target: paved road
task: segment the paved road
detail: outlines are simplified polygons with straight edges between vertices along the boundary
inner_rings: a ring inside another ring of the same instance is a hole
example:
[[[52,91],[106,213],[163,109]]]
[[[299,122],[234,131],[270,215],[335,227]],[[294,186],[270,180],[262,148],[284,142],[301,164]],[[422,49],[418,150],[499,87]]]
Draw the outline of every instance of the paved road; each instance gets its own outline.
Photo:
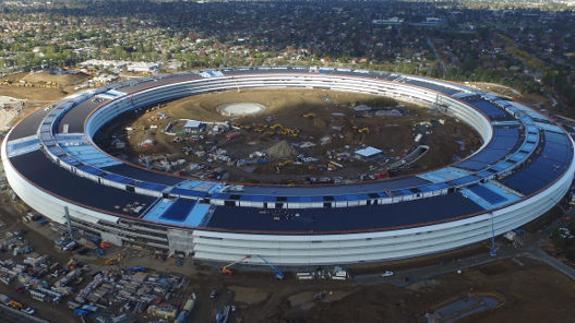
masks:
[[[0,303],[0,322],[27,323],[31,322],[36,323],[48,323],[50,322],[33,316],[28,315],[24,313],[13,309]]]
[[[512,249],[508,248],[504,250],[500,250],[496,258],[486,253],[463,258],[440,262],[439,264],[421,267],[417,267],[404,270],[396,271],[394,276],[390,277],[383,277],[379,274],[358,275],[353,278],[353,281],[360,284],[371,284],[388,283],[400,287],[404,287],[420,281],[428,280],[436,277],[466,269],[483,265],[493,262],[511,258],[516,255]]]
[[[420,281],[424,281],[436,277],[466,269],[479,266],[498,261],[520,257],[528,257],[547,264],[565,275],[575,281],[575,269],[543,251],[540,247],[545,244],[551,232],[561,225],[560,219],[557,219],[542,230],[537,233],[531,234],[526,234],[520,247],[514,248],[508,242],[498,244],[497,256],[492,256],[487,253],[478,254],[463,258],[442,261],[438,264],[401,270],[396,271],[394,276],[388,277],[382,277],[381,273],[360,275],[353,277],[353,282],[358,284],[367,285],[384,283],[388,283],[400,287],[404,287]]]
[[[540,249],[536,249],[526,254],[528,256],[545,263],[549,265],[558,271],[562,273],[571,279],[575,281],[575,269],[571,267]]]

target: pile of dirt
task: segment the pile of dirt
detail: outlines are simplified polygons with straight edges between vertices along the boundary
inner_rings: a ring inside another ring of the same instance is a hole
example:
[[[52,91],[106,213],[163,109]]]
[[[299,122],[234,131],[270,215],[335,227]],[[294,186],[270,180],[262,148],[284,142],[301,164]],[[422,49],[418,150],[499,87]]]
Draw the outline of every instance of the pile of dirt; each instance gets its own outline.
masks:
[[[297,153],[297,152],[287,141],[283,140],[275,144],[266,150],[266,153],[273,159],[285,159],[290,158],[298,154]]]
[[[52,83],[57,84],[63,86],[67,86],[79,84],[89,78],[87,74],[79,72],[80,73],[52,73],[43,71],[41,72],[32,72],[21,78],[25,81],[29,83]]]

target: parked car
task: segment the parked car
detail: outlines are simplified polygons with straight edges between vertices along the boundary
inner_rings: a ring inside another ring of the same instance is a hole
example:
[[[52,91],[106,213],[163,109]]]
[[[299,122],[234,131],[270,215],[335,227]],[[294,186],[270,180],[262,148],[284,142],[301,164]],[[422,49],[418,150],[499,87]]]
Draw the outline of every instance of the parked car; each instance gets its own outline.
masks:
[[[380,275],[382,276],[380,277],[390,277],[394,275],[394,272],[392,271],[386,271]]]
[[[21,309],[21,311],[29,315],[33,315],[35,314],[35,310],[32,308],[28,306],[28,307]]]

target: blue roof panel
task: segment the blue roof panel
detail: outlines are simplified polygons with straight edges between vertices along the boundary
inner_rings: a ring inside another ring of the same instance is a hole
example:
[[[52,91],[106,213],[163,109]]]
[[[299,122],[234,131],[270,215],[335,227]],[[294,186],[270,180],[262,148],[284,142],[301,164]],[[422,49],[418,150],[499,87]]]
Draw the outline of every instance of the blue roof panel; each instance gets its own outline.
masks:
[[[174,221],[178,221],[182,222],[185,221],[193,207],[196,205],[195,201],[188,200],[182,199],[178,199],[161,215],[160,219],[166,219]]]
[[[435,222],[445,221],[463,214],[470,214],[484,210],[480,206],[458,193],[451,194],[397,203],[380,205],[360,206],[349,208],[314,208],[293,210],[287,209],[277,209],[269,210],[256,208],[228,207],[217,207],[206,227],[217,229],[247,231],[274,231],[312,233],[317,232],[369,230],[390,228]]]
[[[96,209],[132,217],[139,216],[146,206],[150,206],[156,199],[152,197],[142,195],[111,187],[100,185],[92,180],[77,176],[71,176],[70,172],[47,159],[45,155],[40,151],[35,151],[30,153],[14,157],[10,159],[16,169],[36,186],[73,203],[82,205],[92,209]],[[137,211],[132,208],[124,208],[129,204],[134,205],[135,202],[144,207]]]
[[[497,204],[506,201],[506,198],[503,197],[496,193],[481,185],[473,185],[469,187],[468,188],[468,189],[482,198],[492,204]]]
[[[167,186],[161,184],[150,182],[136,182],[136,184],[135,186],[140,188],[154,191],[158,191],[161,192],[167,188]]]
[[[140,181],[154,182],[166,185],[174,185],[183,181],[183,179],[163,174],[133,166],[124,164],[122,164],[102,168],[103,170],[111,172]]]
[[[463,99],[469,104],[478,109],[486,115],[493,120],[507,120],[513,118],[507,112],[488,101],[479,97],[473,97],[468,99]]]

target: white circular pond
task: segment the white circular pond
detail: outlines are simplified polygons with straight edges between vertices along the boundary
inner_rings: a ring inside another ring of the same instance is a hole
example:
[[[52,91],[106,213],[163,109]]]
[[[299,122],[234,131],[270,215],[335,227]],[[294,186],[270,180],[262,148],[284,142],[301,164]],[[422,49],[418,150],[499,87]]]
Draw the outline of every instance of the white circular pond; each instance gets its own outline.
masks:
[[[266,109],[263,105],[256,103],[247,102],[245,103],[237,103],[227,104],[219,107],[218,110],[222,115],[232,117],[238,117],[257,114],[262,112]]]

